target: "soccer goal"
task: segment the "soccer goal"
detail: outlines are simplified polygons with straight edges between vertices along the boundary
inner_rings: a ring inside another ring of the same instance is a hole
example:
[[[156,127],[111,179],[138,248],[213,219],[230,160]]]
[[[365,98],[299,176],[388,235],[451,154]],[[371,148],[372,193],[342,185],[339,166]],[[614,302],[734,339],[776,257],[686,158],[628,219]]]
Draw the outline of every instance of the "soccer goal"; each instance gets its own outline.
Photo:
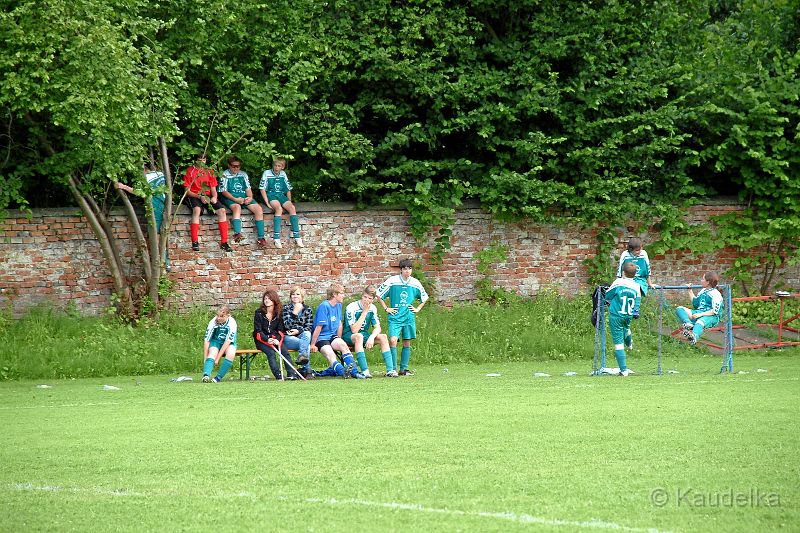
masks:
[[[670,304],[666,296],[667,291],[685,291],[689,289],[701,289],[702,285],[656,285],[651,289],[651,293],[645,300],[649,305],[642,305],[642,317],[638,321],[647,330],[657,331],[656,352],[656,364],[653,374],[663,375],[662,357],[664,337],[673,338],[679,337],[680,330],[677,319],[674,314],[674,305]],[[716,287],[723,295],[723,314],[718,325],[706,331],[710,332],[715,331],[721,332],[722,338],[720,344],[702,337],[698,343],[722,350],[720,373],[733,373],[733,355],[734,347],[732,327],[732,306],[731,289],[729,285],[721,284]],[[606,364],[607,358],[607,308],[603,297],[606,287],[600,285],[594,290],[595,308],[592,317],[592,322],[595,326],[595,339],[592,375],[606,375],[610,373]]]

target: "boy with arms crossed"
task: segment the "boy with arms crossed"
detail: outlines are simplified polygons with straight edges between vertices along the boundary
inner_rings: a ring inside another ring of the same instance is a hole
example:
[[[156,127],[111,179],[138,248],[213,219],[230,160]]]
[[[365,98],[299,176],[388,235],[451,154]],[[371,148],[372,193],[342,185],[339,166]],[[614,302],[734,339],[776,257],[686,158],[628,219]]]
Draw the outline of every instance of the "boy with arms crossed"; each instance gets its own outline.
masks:
[[[626,340],[630,339],[630,325],[637,302],[641,299],[641,287],[633,279],[637,272],[637,266],[632,262],[626,262],[622,267],[623,277],[615,280],[606,292],[605,297],[606,303],[609,307],[609,327],[614,345],[614,352],[620,371],[620,376],[627,377],[632,372],[627,368],[625,348]],[[632,340],[627,344],[632,345]]]
[[[194,165],[188,168],[184,176],[184,186],[187,191],[184,201],[191,211],[190,231],[193,251],[200,251],[199,239],[200,217],[203,209],[213,210],[217,217],[221,238],[220,249],[225,252],[233,252],[228,242],[228,225],[224,205],[218,201],[217,188],[218,183],[213,171],[205,166],[207,159],[203,153],[196,156]]]
[[[391,366],[387,363],[387,376],[394,377],[398,375],[413,376],[414,372],[408,369],[411,353],[411,341],[416,338],[416,314],[421,311],[428,299],[428,295],[420,282],[411,275],[413,271],[412,260],[404,259],[399,262],[400,274],[391,276],[381,284],[376,293],[382,306],[388,315],[388,334],[390,342]],[[402,336],[403,342],[399,370],[397,366],[397,342]],[[413,303],[418,299],[422,302],[418,307],[414,307]],[[389,296],[389,306],[383,299]]]
[[[231,315],[230,308],[225,305],[219,308],[216,315],[208,324],[204,339],[204,352],[203,357],[204,361],[202,382],[206,383],[211,382],[217,383],[221,381],[232,366],[236,355],[237,345],[237,323]],[[210,375],[215,365],[224,354],[225,358],[220,365],[217,376],[211,379]]]
[[[312,334],[310,350],[314,353],[318,351],[323,354],[330,364],[329,368],[316,374],[319,377],[334,376],[364,379],[364,375],[360,373],[346,343],[341,337],[343,328],[342,317],[342,304],[344,297],[344,287],[339,284],[334,284],[327,290],[327,299],[320,304],[314,316],[314,328]],[[345,367],[337,359],[335,351],[341,352]]]
[[[372,378],[365,355],[365,349],[371,349],[377,339],[380,346],[383,358],[387,366],[387,377],[391,377],[388,371],[393,368],[388,337],[381,332],[381,328],[377,314],[377,309],[373,302],[377,291],[373,285],[369,285],[362,292],[360,300],[350,303],[345,310],[345,323],[343,339],[348,345],[354,347],[359,368],[366,378]]]

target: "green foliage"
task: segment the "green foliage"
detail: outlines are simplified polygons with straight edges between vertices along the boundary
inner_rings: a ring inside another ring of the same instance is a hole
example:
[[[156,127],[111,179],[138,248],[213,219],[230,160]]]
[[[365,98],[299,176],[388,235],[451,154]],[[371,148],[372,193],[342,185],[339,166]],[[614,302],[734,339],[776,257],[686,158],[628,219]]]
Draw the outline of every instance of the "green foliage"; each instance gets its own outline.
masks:
[[[0,204],[53,205],[64,200],[59,187],[35,188],[41,176],[61,183],[67,174],[83,175],[86,189],[103,197],[109,177],[130,176],[155,136],[177,137],[171,148],[179,172],[206,144],[214,168],[233,151],[255,177],[279,154],[288,156],[297,199],[398,205],[409,210],[411,232],[420,243],[429,243],[434,262],[448,250],[455,210],[465,199],[478,199],[488,211],[503,219],[527,218],[599,227],[597,255],[588,262],[592,282],[604,276],[610,229],[633,220],[657,221],[664,233],[656,248],[673,244],[734,248],[745,254],[757,249],[761,291],[776,283],[771,268],[798,261],[800,174],[800,131],[798,30],[795,1],[582,2],[577,1],[443,3],[433,0],[264,3],[172,0],[103,3],[95,0],[49,2],[47,11],[30,0],[15,3],[0,17],[0,112],[9,134],[1,171]],[[743,216],[718,221],[720,234],[696,237],[676,211],[708,194],[739,194],[750,208]],[[754,275],[755,264],[741,264],[729,275],[741,280]]]
[[[475,255],[478,262],[476,269],[483,276],[476,283],[476,296],[478,300],[495,305],[502,305],[517,302],[521,299],[517,294],[502,287],[496,287],[492,278],[495,273],[494,264],[507,261],[508,247],[497,242],[493,242],[490,246],[482,250]]]

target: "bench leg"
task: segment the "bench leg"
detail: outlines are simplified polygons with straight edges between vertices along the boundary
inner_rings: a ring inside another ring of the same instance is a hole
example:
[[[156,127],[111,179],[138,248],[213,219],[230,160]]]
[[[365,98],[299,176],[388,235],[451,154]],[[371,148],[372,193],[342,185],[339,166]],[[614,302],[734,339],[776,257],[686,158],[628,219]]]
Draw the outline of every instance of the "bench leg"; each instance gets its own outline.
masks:
[[[247,381],[250,381],[250,377],[251,365],[253,358],[255,358],[255,354],[247,354],[246,359],[246,375]]]

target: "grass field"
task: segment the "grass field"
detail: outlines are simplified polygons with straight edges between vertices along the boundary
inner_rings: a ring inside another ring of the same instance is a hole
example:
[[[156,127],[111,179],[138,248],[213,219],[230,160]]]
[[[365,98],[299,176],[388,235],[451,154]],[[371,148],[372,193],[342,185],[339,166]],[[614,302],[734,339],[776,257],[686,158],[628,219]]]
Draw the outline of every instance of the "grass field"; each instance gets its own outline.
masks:
[[[556,361],[421,366],[417,376],[392,379],[201,384],[169,382],[170,375],[0,382],[2,436],[0,482],[0,531],[231,531],[268,530],[325,531],[727,531],[800,530],[800,432],[800,360],[795,355],[737,355],[736,370],[747,374],[718,375],[719,360],[708,357],[685,358],[676,374],[650,375],[643,360],[631,366],[641,374],[628,378],[587,376],[592,362]],[[534,377],[534,372],[546,372],[552,377]],[[105,383],[122,389],[103,391]]]

